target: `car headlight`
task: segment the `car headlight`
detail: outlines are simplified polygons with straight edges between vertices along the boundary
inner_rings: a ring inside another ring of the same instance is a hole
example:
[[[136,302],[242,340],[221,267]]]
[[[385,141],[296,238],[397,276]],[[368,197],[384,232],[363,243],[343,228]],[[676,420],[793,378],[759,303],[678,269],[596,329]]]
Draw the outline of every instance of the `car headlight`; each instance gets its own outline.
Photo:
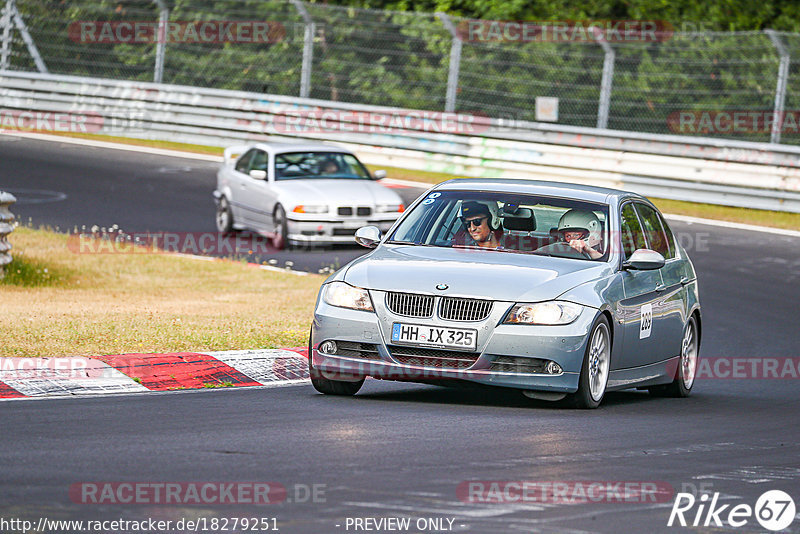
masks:
[[[328,304],[333,306],[368,311],[374,311],[368,291],[364,289],[352,286],[343,282],[337,281],[326,285],[323,292],[323,300]]]
[[[405,208],[403,204],[384,204],[375,206],[378,213],[388,213],[403,212]]]
[[[296,213],[328,213],[328,205],[297,205],[292,211]]]
[[[553,301],[538,303],[519,303],[513,306],[503,323],[510,324],[564,325],[575,321],[581,313],[582,306],[569,302]]]

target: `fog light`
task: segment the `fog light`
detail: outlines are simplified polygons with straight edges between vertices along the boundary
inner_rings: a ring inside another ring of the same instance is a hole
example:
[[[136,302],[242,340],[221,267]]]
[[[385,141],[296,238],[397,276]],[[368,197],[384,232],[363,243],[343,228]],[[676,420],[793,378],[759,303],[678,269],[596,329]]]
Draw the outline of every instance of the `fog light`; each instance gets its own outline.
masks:
[[[335,354],[337,350],[337,346],[335,341],[329,341],[322,342],[319,346],[319,351],[323,353],[330,354]]]
[[[562,371],[562,367],[561,369],[560,365],[553,361],[549,361],[546,365],[545,368],[545,372],[548,374],[560,374]]]

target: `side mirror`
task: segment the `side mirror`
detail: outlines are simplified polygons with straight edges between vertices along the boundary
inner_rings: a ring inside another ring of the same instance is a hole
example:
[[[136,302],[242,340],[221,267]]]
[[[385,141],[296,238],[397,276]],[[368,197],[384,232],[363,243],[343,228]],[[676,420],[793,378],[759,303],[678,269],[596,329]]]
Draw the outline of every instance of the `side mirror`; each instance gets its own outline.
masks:
[[[355,240],[358,244],[367,248],[376,248],[381,238],[381,233],[379,228],[375,226],[366,226],[358,229],[355,233]]]
[[[259,180],[265,180],[267,177],[267,172],[263,170],[252,170],[250,171],[249,172],[249,176],[254,179]]]
[[[387,174],[388,173],[384,170],[375,170],[373,174],[375,180],[386,178]]]
[[[664,257],[658,252],[648,249],[637,249],[628,260],[623,263],[623,269],[644,270],[654,270],[662,268],[665,263]]]

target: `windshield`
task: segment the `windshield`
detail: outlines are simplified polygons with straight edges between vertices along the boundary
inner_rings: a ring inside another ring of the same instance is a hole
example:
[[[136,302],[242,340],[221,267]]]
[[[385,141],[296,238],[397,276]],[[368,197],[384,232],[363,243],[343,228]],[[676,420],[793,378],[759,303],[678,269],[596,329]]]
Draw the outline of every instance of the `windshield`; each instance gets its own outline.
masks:
[[[569,199],[518,194],[463,191],[430,192],[427,197],[413,208],[400,223],[387,242],[451,248],[470,248],[509,253],[535,254],[586,260],[603,261],[608,259],[609,240],[608,217],[608,205],[578,201]]]
[[[275,158],[275,180],[306,179],[310,178],[331,179],[370,179],[369,173],[354,155],[345,153],[319,152],[298,152],[278,154]]]

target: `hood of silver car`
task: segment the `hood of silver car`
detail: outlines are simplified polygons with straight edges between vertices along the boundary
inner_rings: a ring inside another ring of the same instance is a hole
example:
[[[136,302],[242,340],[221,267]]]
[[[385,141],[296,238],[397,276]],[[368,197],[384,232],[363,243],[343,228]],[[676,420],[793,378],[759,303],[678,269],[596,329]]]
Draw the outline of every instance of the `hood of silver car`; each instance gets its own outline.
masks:
[[[353,285],[369,289],[510,301],[524,301],[533,302],[553,299],[576,286],[604,276],[611,270],[608,264],[588,261],[503,252],[418,246],[382,245],[372,253],[354,261],[345,274],[344,280]]]
[[[274,188],[283,199],[289,199],[297,203],[355,206],[360,205],[371,206],[375,204],[398,204],[403,202],[399,196],[393,191],[371,180],[345,179],[299,179],[297,180],[284,180],[275,182]]]

